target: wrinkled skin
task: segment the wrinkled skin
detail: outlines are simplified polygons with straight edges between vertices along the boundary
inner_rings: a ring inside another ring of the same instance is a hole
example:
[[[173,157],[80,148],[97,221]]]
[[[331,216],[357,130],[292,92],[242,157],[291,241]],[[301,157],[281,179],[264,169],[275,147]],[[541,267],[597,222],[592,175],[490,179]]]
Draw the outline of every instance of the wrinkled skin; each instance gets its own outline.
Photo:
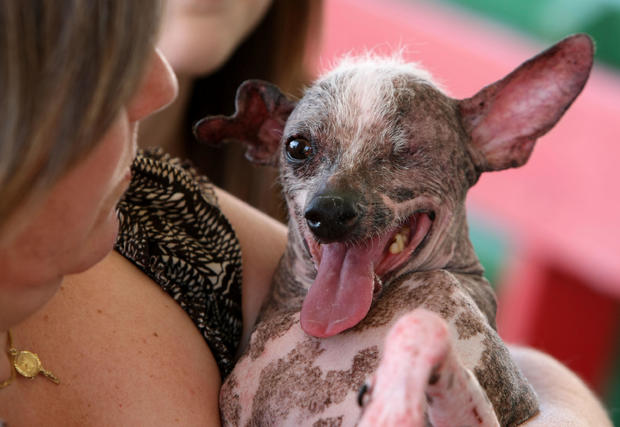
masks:
[[[199,140],[214,142],[235,140],[248,145],[248,157],[258,163],[278,165],[289,214],[289,245],[275,277],[271,295],[245,353],[223,386],[220,401],[225,425],[374,425],[379,421],[385,425],[518,425],[537,413],[536,396],[511,359],[495,328],[495,298],[469,240],[464,206],[466,193],[483,172],[519,166],[526,162],[537,138],[552,128],[582,89],[592,66],[592,44],[588,36],[578,35],[568,38],[521,65],[512,73],[466,100],[452,100],[435,87],[425,70],[390,59],[372,58],[346,62],[317,81],[296,104],[271,84],[252,80],[239,87],[235,116],[205,118],[194,127]],[[359,389],[368,381],[367,386],[357,402]]]

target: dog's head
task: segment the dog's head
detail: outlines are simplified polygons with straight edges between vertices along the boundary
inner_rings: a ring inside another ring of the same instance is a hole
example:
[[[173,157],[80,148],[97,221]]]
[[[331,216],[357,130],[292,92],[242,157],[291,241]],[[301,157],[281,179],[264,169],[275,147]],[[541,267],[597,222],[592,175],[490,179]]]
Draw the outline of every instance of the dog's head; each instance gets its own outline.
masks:
[[[382,282],[399,272],[446,267],[475,259],[466,236],[464,202],[466,193],[482,172],[520,166],[527,161],[536,140],[556,123],[584,86],[592,64],[593,46],[588,36],[578,35],[568,38],[523,64],[503,79],[483,89],[470,99],[455,100],[442,93],[427,73],[416,66],[392,59],[369,58],[346,61],[314,83],[298,102],[291,101],[270,83],[249,80],[240,87],[237,97],[237,113],[231,117],[209,117],[196,124],[195,132],[199,140],[213,142],[234,139],[249,145],[248,158],[259,163],[279,164],[282,184],[296,240],[304,242],[316,266],[316,276],[302,306],[301,323],[305,331],[314,336],[332,336],[355,325],[365,317]]]

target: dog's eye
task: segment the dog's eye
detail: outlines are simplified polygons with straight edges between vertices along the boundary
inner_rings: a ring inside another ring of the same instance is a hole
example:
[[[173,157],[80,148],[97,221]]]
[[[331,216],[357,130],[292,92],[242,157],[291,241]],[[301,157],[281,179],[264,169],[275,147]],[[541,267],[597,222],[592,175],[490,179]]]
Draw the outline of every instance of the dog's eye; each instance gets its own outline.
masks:
[[[313,155],[314,151],[313,146],[306,140],[301,138],[297,138],[288,141],[285,146],[287,158],[291,161],[295,162],[299,162],[307,159]]]

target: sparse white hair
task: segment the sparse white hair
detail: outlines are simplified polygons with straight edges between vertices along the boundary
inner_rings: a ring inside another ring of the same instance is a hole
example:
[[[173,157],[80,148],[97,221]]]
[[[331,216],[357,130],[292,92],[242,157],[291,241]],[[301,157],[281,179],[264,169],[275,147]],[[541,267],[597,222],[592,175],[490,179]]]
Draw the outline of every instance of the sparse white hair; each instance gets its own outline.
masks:
[[[356,55],[349,53],[345,54],[338,58],[328,71],[324,73],[319,77],[318,81],[322,81],[334,75],[345,73],[355,70],[356,72],[366,76],[380,73],[386,79],[400,75],[405,74],[413,76],[420,81],[431,85],[443,91],[440,85],[436,82],[431,73],[416,62],[406,61],[403,56],[404,54],[402,48],[387,56],[378,54],[370,51]]]
[[[427,85],[443,92],[430,73],[415,62],[404,61],[402,50],[388,56],[380,55],[370,52],[360,55],[347,54],[340,58],[332,69],[321,76],[310,89],[316,90],[329,106],[330,115],[339,119],[330,123],[334,128],[349,123],[350,127],[357,128],[357,136],[351,140],[359,139],[368,134],[368,126],[384,123],[391,117],[395,117],[395,112],[402,103],[397,101],[403,97],[410,99],[415,97],[415,90],[411,83]],[[391,140],[396,147],[405,147],[407,143],[406,135],[388,126],[376,126],[372,129],[374,134],[378,133],[379,139]],[[352,147],[349,156],[353,158],[361,155],[360,151],[369,147]]]

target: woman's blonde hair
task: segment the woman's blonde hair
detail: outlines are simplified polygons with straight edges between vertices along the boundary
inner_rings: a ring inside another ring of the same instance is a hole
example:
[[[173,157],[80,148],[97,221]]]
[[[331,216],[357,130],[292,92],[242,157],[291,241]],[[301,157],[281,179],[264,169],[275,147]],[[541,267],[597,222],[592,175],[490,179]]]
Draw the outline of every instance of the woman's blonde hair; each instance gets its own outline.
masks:
[[[75,161],[88,152],[100,139],[139,84],[154,43],[160,15],[159,2],[152,0],[3,0],[0,4],[0,228],[16,208],[48,189]]]

